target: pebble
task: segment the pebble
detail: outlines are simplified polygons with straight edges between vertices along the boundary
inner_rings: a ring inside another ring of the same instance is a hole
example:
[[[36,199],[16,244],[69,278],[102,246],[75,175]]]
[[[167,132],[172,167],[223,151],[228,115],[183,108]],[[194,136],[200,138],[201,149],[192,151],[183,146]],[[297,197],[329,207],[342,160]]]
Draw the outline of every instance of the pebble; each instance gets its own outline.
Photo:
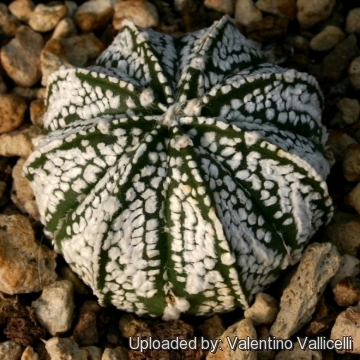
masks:
[[[129,354],[128,356],[129,351],[125,348],[120,346],[119,347],[113,348],[105,348],[104,352],[101,358],[101,360],[128,360],[129,358]]]
[[[117,2],[114,6],[113,26],[115,30],[120,30],[122,26],[123,19],[128,19],[132,21],[138,26],[146,28],[154,27],[158,26],[159,22],[159,17],[158,12],[155,6],[151,3],[145,0],[134,0],[132,1],[123,1]]]
[[[70,338],[65,338],[53,337],[46,341],[45,347],[52,360],[60,360],[64,359],[69,360],[88,360],[88,351],[84,349],[79,348],[79,347],[74,340]]]
[[[334,308],[329,305],[325,300],[324,294],[320,299],[316,307],[316,310],[312,319],[310,323],[306,326],[305,331],[305,336],[317,336],[324,332],[332,326],[336,318],[337,314],[334,309]]]
[[[262,20],[251,24],[246,28],[246,33],[248,38],[254,41],[259,42],[273,42],[282,37],[286,34],[289,20],[283,17],[279,17],[271,15],[267,15],[262,18]],[[270,61],[279,63],[284,61],[286,59],[281,54],[279,60],[273,50],[271,50],[270,54],[265,51],[263,52],[271,59]]]
[[[92,33],[82,35],[61,39],[60,38],[60,43],[63,49],[65,55],[71,64],[77,67],[82,67],[86,65],[89,61],[94,60],[102,53],[105,48],[104,44]]]
[[[336,273],[340,266],[341,258],[337,251],[336,247],[330,243],[313,243],[306,248],[303,254],[299,265],[289,284],[285,289],[280,300],[280,310],[275,321],[270,330],[270,334],[278,338],[284,339],[288,339],[306,323],[310,320],[318,302],[327,284]]]
[[[355,99],[343,98],[337,103],[337,107],[340,111],[337,112],[329,124],[333,125],[337,125],[343,128],[354,123],[358,120],[360,113],[360,103]]]
[[[112,4],[109,0],[92,0],[86,1],[80,5],[75,14],[74,19],[76,24],[82,31],[87,32],[96,30],[104,27],[111,19],[113,15],[114,11]]]
[[[315,51],[327,51],[335,46],[341,41],[345,38],[345,34],[338,26],[328,25],[320,32],[313,37],[310,42],[310,48]]]
[[[358,250],[360,250],[360,218],[358,214],[354,214],[344,213],[337,211],[334,216],[332,220],[332,224],[327,227],[325,234],[326,240],[332,242],[340,251],[350,255],[356,257]]]
[[[69,68],[74,67],[70,63],[65,54],[61,43],[61,39],[53,38],[46,43],[41,53],[40,59],[42,76],[41,83],[44,86],[46,86],[48,77],[51,73],[57,70],[62,66]]]
[[[360,305],[353,307],[349,307],[344,311],[339,314],[332,329],[331,334],[331,339],[335,340],[337,339],[341,339],[344,335],[352,337],[353,341],[353,351],[347,351],[356,354],[360,354]],[[346,351],[341,351],[337,350],[338,353],[343,353]]]
[[[71,282],[67,280],[59,280],[43,288],[41,296],[37,300],[33,301],[31,305],[35,310],[36,318],[41,326],[49,333],[54,336],[60,333],[68,331],[71,327],[73,319],[74,307],[74,295],[73,286]]]
[[[25,112],[27,108],[26,104],[19,96],[12,94],[0,94],[0,134],[8,133],[18,128],[24,119]]]
[[[5,94],[7,91],[7,86],[3,80],[2,76],[0,74],[0,94]]]
[[[33,126],[24,129],[12,131],[12,132],[0,135],[0,156],[10,157],[17,156],[21,157],[26,158],[33,152],[34,148],[33,140],[34,140],[41,135],[42,131],[40,128]]]
[[[326,78],[337,81],[340,80],[353,58],[358,54],[359,50],[357,46],[357,40],[355,35],[351,34],[343,40],[337,44],[334,48],[329,54],[325,56],[321,64],[319,64],[321,69],[321,73],[319,75]],[[359,74],[360,72],[360,65],[359,67]]]
[[[73,20],[71,18],[67,17],[60,20],[60,21],[55,28],[53,34],[52,33],[52,38],[58,39],[59,38],[65,38],[78,35],[77,34],[77,30]]]
[[[6,5],[2,3],[0,3],[0,36],[11,37],[15,36],[17,30],[20,25],[19,21],[11,14],[10,14]]]
[[[244,351],[236,348],[236,351],[232,350],[228,341],[227,340],[228,336],[232,342],[236,339],[236,335],[240,339],[245,339],[248,337],[251,339],[257,339],[257,334],[253,324],[251,320],[247,319],[244,319],[228,327],[221,337],[221,345],[222,351],[219,350],[213,353],[210,351],[206,357],[206,360],[257,360],[257,355],[256,351]]]
[[[45,112],[45,104],[44,99],[40,98],[42,99],[36,99],[31,102],[30,107],[30,119],[33,125],[40,127],[43,127],[43,116]]]
[[[27,24],[29,21],[35,7],[34,1],[30,0],[15,0],[10,3],[8,7],[9,11],[19,20]]]
[[[58,39],[54,38],[49,40],[46,44],[41,54],[42,85],[46,87],[48,76],[54,71],[58,70],[61,66],[72,67],[74,66],[79,67],[83,67],[90,59],[94,59],[98,57],[104,49],[104,44],[92,33],[81,35]]]
[[[234,12],[234,0],[204,0],[204,6],[208,8],[224,14],[227,14],[232,15]]]
[[[39,4],[36,6],[29,20],[29,26],[34,30],[38,32],[47,32],[54,29],[61,19],[66,15],[68,10],[66,4],[60,4],[56,3],[51,5]]]
[[[30,102],[38,98],[39,98],[39,90],[44,88],[35,88],[37,87],[32,88],[28,88],[19,86],[16,86],[12,88],[11,93],[19,96],[26,102]]]
[[[199,327],[199,329],[202,335],[203,336],[208,339],[214,340],[220,338],[223,333],[225,329],[222,319],[217,315],[214,316],[204,321]]]
[[[90,346],[95,344],[99,342],[99,336],[97,328],[97,315],[102,309],[96,301],[92,301],[88,300],[83,303],[79,311],[78,319],[74,327],[72,332],[72,336],[77,343],[81,346]]]
[[[321,352],[322,351],[312,350],[308,348],[307,347],[304,351],[300,348],[300,344],[296,341],[294,344],[293,350],[289,351],[288,350],[284,350],[280,351],[275,357],[275,360],[322,360],[323,358]],[[304,338],[300,338],[300,341],[304,342]]]
[[[143,333],[146,332],[146,335],[151,335],[150,329],[149,329],[147,324],[142,320],[140,319],[136,319],[133,315],[129,314],[126,314],[121,317],[119,321],[119,329],[121,333],[121,334],[124,338],[135,337],[136,337],[139,331],[141,328]]]
[[[1,48],[0,56],[1,58],[1,63],[8,76],[18,85],[25,87],[30,87],[37,83],[41,76],[40,63],[40,56],[44,43],[41,35],[35,32],[26,26],[21,26],[18,30],[15,37],[6,45]]]
[[[39,99],[43,99],[43,101],[46,97],[46,87],[41,87],[37,89],[37,98]]]
[[[10,340],[10,341],[1,342],[0,345],[0,359],[3,360],[16,360],[20,359],[21,356],[23,351],[21,346],[16,343],[15,342]]]
[[[235,5],[235,12],[234,16],[236,24],[242,26],[247,26],[254,23],[258,22],[262,20],[262,12],[258,9],[255,6],[253,1],[251,0],[236,0]]]
[[[56,263],[56,253],[46,247],[35,240],[33,230],[28,219],[21,215],[11,215],[9,216],[0,214],[0,236],[2,247],[0,254],[0,291],[9,294],[27,293],[41,291],[43,287],[48,285],[55,281],[57,275],[55,271]]]
[[[236,339],[236,335],[240,339],[245,339],[248,337],[251,339],[257,339],[256,331],[252,322],[248,319],[244,319],[228,327],[225,331],[221,337],[221,347],[222,351],[218,349],[214,354],[210,350],[205,360],[226,360],[230,359],[243,360],[257,360],[256,351],[243,351],[239,349],[233,350],[231,349],[227,336],[233,343]]]
[[[20,360],[39,360],[39,356],[38,355],[31,346],[27,346],[22,355]]]
[[[272,14],[276,16],[285,17],[289,19],[294,19],[297,10],[296,9],[296,1],[294,0],[258,0],[255,4],[255,5],[259,10]]]
[[[244,312],[244,317],[251,320],[255,326],[260,325],[266,325],[271,324],[274,322],[277,315],[279,311],[279,305],[277,300],[273,297],[267,294],[259,292],[255,296],[255,301],[253,305]]]
[[[347,33],[353,33],[360,34],[360,7],[358,7],[350,10],[346,18],[346,26],[345,28]]]
[[[355,187],[348,195],[348,202],[360,215],[360,183],[358,183]],[[360,164],[358,163],[356,164],[357,170],[359,170]],[[357,160],[359,160],[358,157]]]
[[[40,220],[40,216],[33,191],[28,180],[24,176],[23,178],[22,170],[25,160],[24,158],[19,158],[16,164],[13,168],[12,173],[13,182],[12,184],[11,199],[15,205],[19,208],[22,213],[29,214],[30,217],[38,222]]]
[[[330,15],[336,2],[335,0],[319,0],[315,1],[303,0],[297,0],[297,19],[301,28],[308,29],[322,21],[327,19]]]
[[[360,300],[360,280],[355,277],[348,276],[341,280],[332,290],[334,295],[334,299],[338,305],[342,307],[346,307],[357,304]]]
[[[298,35],[293,35],[289,34],[291,35],[287,35],[286,41],[290,43],[294,48],[296,50],[302,53],[307,51],[309,47],[309,42],[304,36]]]
[[[342,166],[343,168],[343,174],[346,179],[347,180],[351,182],[354,181],[360,181],[360,145],[358,144],[353,144],[349,146],[348,146],[345,152]]]
[[[348,276],[358,276],[360,272],[360,260],[355,257],[348,254],[344,254],[342,257],[340,267],[338,271],[329,284],[333,287],[340,281],[344,278]]]
[[[81,350],[85,350],[87,352],[88,360],[101,360],[102,356],[102,349],[98,348],[100,347],[92,346],[89,346],[85,347],[81,347]],[[121,358],[120,360],[122,360]]]
[[[336,105],[338,109],[339,109],[341,114],[342,120],[346,125],[351,125],[356,122],[359,118],[360,114],[360,105],[358,100],[357,99],[353,99],[347,98],[345,97],[338,101]]]
[[[74,1],[64,1],[64,2],[67,7],[68,11],[66,16],[72,19],[73,19],[78,8],[78,4]]]
[[[329,135],[327,143],[327,151],[329,151],[334,157],[336,161],[342,161],[344,157],[346,150],[350,145],[354,144],[358,144],[356,140],[352,137],[342,131],[329,129],[328,133]]]
[[[351,61],[351,62],[348,68],[348,73],[350,80],[351,83],[354,88],[354,89],[359,90],[360,88],[360,56],[355,58]]]

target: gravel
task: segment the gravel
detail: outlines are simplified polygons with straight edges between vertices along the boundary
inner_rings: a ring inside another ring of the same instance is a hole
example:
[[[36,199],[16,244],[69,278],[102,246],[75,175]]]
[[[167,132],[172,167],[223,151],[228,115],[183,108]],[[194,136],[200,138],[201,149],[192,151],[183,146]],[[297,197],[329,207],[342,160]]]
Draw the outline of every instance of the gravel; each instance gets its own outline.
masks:
[[[87,359],[267,359],[356,359],[360,353],[360,302],[359,252],[360,246],[360,114],[360,8],[346,0],[256,0],[176,0],[172,1],[150,0],[107,0],[39,2],[30,0],[16,0],[0,4],[0,283],[0,358],[12,360]],[[140,25],[176,36],[208,26],[225,14],[233,16],[241,32],[261,46],[271,61],[286,67],[308,72],[316,77],[324,94],[325,106],[322,119],[329,132],[327,156],[332,168],[328,181],[329,190],[334,202],[335,214],[333,221],[314,236],[300,263],[285,273],[263,293],[257,295],[255,304],[245,313],[241,310],[208,318],[187,317],[180,320],[165,322],[155,319],[142,319],[115,309],[100,307],[89,289],[52,250],[52,246],[43,233],[33,195],[25,179],[21,175],[21,166],[31,151],[42,130],[45,88],[48,75],[62,65],[70,67],[90,65],[112,41],[125,17]],[[294,351],[243,351],[230,349],[235,338],[268,339],[269,334],[287,338]],[[341,339],[352,335],[353,351],[310,349],[304,352],[300,349],[302,342],[317,339]],[[164,348],[168,340],[184,341],[188,348],[180,350],[150,349],[136,350],[136,339],[145,346],[151,338],[159,341]]]

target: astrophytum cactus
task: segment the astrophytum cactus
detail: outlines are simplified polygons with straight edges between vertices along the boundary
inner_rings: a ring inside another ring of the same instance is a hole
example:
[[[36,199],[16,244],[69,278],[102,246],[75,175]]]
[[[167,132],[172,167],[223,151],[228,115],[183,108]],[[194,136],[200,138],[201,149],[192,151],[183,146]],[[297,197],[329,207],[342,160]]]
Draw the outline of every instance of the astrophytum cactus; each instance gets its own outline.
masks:
[[[47,97],[47,109],[44,119],[46,133],[25,165],[24,171],[34,190],[42,221],[55,246],[75,272],[93,289],[101,304],[111,304],[126,311],[173,319],[184,313],[202,315],[248,307],[253,295],[271,283],[288,264],[298,261],[305,244],[321,225],[328,222],[333,209],[324,181],[330,168],[322,155],[326,133],[321,121],[322,96],[314,77],[267,63],[260,52],[240,34],[229,17],[224,17],[209,28],[177,38],[138,27],[127,21],[113,42],[92,67],[85,69],[62,69],[50,75]]]

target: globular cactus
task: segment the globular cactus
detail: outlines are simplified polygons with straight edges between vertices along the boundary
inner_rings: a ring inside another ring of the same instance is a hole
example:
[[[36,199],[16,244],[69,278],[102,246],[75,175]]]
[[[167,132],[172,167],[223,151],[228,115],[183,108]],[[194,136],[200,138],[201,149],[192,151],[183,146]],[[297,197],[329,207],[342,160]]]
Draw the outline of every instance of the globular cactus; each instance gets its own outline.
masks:
[[[101,304],[112,304],[126,311],[173,319],[184,313],[202,315],[248,307],[253,295],[271,283],[288,264],[298,261],[305,244],[321,225],[328,222],[332,214],[332,204],[324,181],[329,171],[329,166],[323,155],[326,132],[321,123],[322,95],[314,78],[306,74],[272,65],[238,31],[230,17],[224,17],[209,28],[177,38],[140,28],[127,21],[113,42],[92,67],[85,69],[63,69],[52,74],[49,79],[45,125],[46,133],[23,168],[34,189],[42,221],[55,246],[76,273],[93,289]]]

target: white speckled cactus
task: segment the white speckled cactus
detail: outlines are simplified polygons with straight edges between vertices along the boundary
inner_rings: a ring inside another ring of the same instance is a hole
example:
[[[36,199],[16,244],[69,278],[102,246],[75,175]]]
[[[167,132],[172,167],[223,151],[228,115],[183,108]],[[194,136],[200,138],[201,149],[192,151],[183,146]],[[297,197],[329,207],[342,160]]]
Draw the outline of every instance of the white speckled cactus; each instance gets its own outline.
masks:
[[[140,29],[125,21],[123,29],[95,65],[87,69],[64,69],[52,74],[49,81],[45,127],[47,132],[23,168],[34,189],[42,220],[56,247],[70,265],[93,290],[102,304],[112,304],[127,311],[173,319],[184,313],[201,315],[232,310],[237,307],[246,308],[253,295],[272,282],[287,265],[298,260],[307,241],[321,225],[328,222],[332,212],[332,206],[324,180],[329,170],[322,153],[326,134],[320,122],[322,97],[316,81],[311,76],[267,63],[262,56],[237,30],[230,18],[226,17],[208,28],[177,39],[149,30]]]

